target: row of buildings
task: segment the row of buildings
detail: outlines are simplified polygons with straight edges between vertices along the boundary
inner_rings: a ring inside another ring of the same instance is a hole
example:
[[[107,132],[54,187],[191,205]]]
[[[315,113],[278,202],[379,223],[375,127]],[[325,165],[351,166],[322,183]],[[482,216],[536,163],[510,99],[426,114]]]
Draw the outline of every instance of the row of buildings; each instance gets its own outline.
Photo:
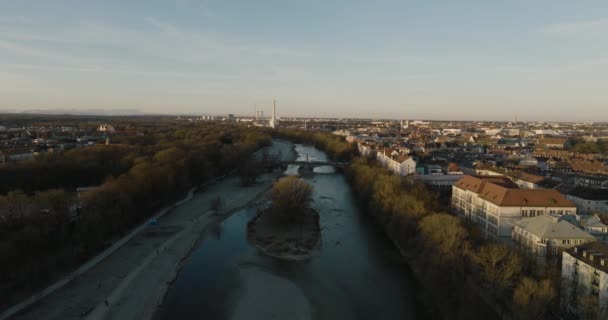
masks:
[[[580,140],[597,142],[606,137],[606,128],[593,128],[586,126],[567,125],[548,128],[540,123],[538,130],[528,125],[496,124],[494,128],[484,128],[480,124],[461,123],[461,128],[439,128],[431,122],[423,123],[399,123],[397,130],[371,123],[365,128],[340,129],[340,134],[345,135],[348,141],[356,142],[361,155],[375,158],[395,174],[406,175],[440,189],[450,191],[450,204],[454,212],[466,220],[479,226],[482,236],[489,240],[513,246],[542,262],[560,266],[562,277],[562,302],[564,309],[577,313],[589,309],[585,303],[597,306],[593,313],[608,317],[608,297],[608,226],[601,221],[601,214],[608,214],[608,159],[604,153],[577,153],[572,146]],[[451,171],[450,166],[459,168]]]
[[[522,189],[508,177],[497,175],[474,176],[464,175],[453,187],[451,206],[455,212],[468,221],[478,225],[484,237],[490,240],[509,244],[542,262],[556,264],[561,267],[561,303],[563,309],[576,314],[589,311],[590,306],[594,306],[593,314],[608,317],[608,240],[608,226],[596,215],[577,214],[577,205],[555,189]]]
[[[99,144],[108,143],[110,138],[116,136],[139,135],[140,137],[143,133],[125,128],[115,129],[111,124],[101,124],[96,127],[82,128],[66,126],[41,126],[29,125],[25,126],[9,125],[4,125],[0,126],[0,164],[8,164],[31,160],[37,155],[46,153],[61,152],[71,149],[85,147]]]

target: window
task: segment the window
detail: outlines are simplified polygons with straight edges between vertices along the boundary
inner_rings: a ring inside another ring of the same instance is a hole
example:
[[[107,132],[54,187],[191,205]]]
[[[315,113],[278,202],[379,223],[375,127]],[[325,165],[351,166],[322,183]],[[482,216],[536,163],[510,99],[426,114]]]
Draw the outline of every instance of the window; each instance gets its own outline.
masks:
[[[528,216],[532,217],[535,217],[536,215],[536,210],[530,210],[530,215]]]
[[[522,210],[522,217],[527,217],[528,215],[528,210]]]
[[[489,221],[494,224],[496,225],[498,224],[498,220],[495,216],[491,215],[488,215],[487,217],[488,221]]]
[[[562,244],[567,245],[571,244],[570,243],[570,240],[564,240],[563,239]]]

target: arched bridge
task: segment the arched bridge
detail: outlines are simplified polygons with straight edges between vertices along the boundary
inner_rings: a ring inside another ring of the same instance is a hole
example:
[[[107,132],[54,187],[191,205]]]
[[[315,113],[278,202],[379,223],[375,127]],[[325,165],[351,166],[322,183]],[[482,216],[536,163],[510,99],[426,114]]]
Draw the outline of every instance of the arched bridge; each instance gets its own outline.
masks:
[[[279,161],[278,163],[285,166],[292,164],[295,165],[305,166],[315,168],[313,167],[326,166],[332,166],[340,168],[344,168],[348,166],[348,162],[323,161],[299,161],[295,160],[297,161]]]

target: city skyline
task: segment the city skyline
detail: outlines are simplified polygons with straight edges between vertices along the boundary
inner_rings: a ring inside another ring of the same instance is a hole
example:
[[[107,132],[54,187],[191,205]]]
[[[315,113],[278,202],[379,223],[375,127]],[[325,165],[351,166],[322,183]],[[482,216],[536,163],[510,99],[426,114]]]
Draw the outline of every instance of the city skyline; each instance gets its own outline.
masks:
[[[384,2],[375,5],[342,1],[299,4],[196,1],[163,2],[159,1],[125,4],[115,1],[94,4],[66,1],[43,3],[22,1],[0,5],[0,111],[48,110],[137,109],[144,113],[183,114],[251,114],[254,104],[269,112],[275,96],[278,101],[278,116],[443,119],[465,120],[578,121],[607,121],[608,115],[605,74],[608,70],[608,44],[603,40],[608,34],[608,4],[598,1],[587,4],[542,1],[536,2],[518,1],[495,5],[475,0],[464,4],[447,3],[431,5],[423,2]]]

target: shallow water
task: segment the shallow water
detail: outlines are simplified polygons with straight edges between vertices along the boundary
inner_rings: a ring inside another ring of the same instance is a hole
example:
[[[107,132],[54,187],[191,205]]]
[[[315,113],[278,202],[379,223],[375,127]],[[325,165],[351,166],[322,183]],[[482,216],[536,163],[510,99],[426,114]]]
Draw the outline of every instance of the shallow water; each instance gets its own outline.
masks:
[[[267,257],[247,243],[245,235],[246,222],[256,213],[254,209],[241,210],[206,235],[202,242],[185,264],[169,291],[163,304],[157,315],[157,319],[266,319],[270,318],[355,319],[421,319],[421,314],[417,309],[416,298],[419,288],[410,271],[390,242],[382,233],[378,232],[358,209],[344,177],[340,173],[316,174],[306,180],[314,186],[313,207],[319,212],[322,231],[322,249],[318,255],[305,262],[286,262]],[[327,161],[325,154],[311,147],[295,146],[301,159],[303,153],[308,154],[308,160]],[[274,307],[277,312],[265,310]]]

